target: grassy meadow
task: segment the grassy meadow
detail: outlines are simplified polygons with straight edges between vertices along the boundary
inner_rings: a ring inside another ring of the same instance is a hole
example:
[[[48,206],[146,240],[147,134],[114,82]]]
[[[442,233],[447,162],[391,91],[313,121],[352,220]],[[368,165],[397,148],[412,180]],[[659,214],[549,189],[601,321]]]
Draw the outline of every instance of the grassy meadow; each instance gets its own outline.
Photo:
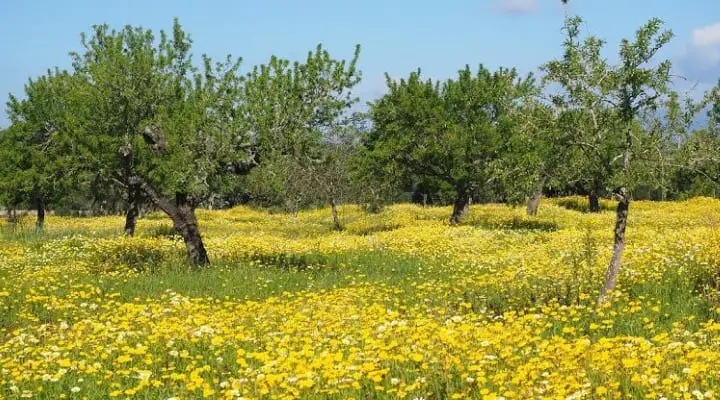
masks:
[[[300,212],[296,217],[242,207],[221,211],[197,211],[212,266],[197,271],[186,264],[184,245],[163,215],[152,213],[139,221],[136,238],[122,237],[122,217],[77,218],[48,216],[46,233],[35,234],[30,218],[13,227],[0,225],[0,398],[87,399],[122,398],[153,399],[502,399],[710,399],[720,397],[720,200],[699,198],[683,202],[634,202],[631,207],[626,249],[618,288],[602,306],[596,303],[610,256],[615,216],[610,202],[603,202],[603,213],[584,213],[585,198],[544,199],[537,217],[525,217],[525,210],[504,205],[474,205],[461,226],[448,225],[450,208],[394,205],[377,214],[367,214],[354,206],[339,207],[345,231],[334,232],[329,209]]]

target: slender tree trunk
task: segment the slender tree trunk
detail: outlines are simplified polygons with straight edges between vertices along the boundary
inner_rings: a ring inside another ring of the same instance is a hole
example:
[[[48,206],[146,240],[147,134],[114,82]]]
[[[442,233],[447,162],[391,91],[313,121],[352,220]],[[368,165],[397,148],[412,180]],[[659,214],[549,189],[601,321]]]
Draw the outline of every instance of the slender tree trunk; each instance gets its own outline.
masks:
[[[423,207],[427,207],[427,201],[428,197],[427,193],[423,193],[422,195],[423,203]]]
[[[542,196],[543,191],[547,178],[543,177],[539,182],[532,196],[528,199],[527,208],[527,216],[533,216],[537,215],[537,213]]]
[[[609,266],[606,273],[605,282],[599,298],[599,302],[603,301],[607,293],[615,288],[620,270],[621,266],[621,259],[625,246],[625,235],[629,211],[629,207],[630,201],[627,189],[624,186],[620,191],[620,199],[617,206],[616,217],[616,223],[614,231],[614,239],[613,252]]]
[[[37,232],[41,232],[44,230],[45,216],[45,202],[43,197],[38,197],[36,205],[37,205],[36,229]]]
[[[124,230],[126,236],[130,237],[134,236],[137,220],[139,213],[139,191],[136,185],[129,185],[128,192],[128,201],[126,213],[125,227]]]
[[[341,231],[344,229],[343,228],[340,222],[337,209],[337,204],[335,200],[331,198],[330,204],[331,202],[331,209],[333,220],[333,229],[337,231]]]
[[[141,178],[136,176],[132,176],[129,183],[137,185],[146,194],[148,199],[169,216],[172,220],[176,231],[182,236],[186,246],[190,263],[196,266],[202,266],[209,265],[210,261],[202,239],[194,209],[191,205],[187,203],[185,195],[177,194],[174,202],[162,196],[148,183]]]
[[[589,194],[588,196],[589,202],[589,210],[590,212],[595,213],[600,212],[600,206],[598,192],[596,189],[592,189]]]
[[[469,193],[465,191],[459,191],[457,195],[456,199],[454,203],[453,212],[450,219],[450,224],[454,225],[458,224],[468,211],[471,200]]]
[[[17,222],[17,218],[15,208],[13,207],[8,207],[7,210],[7,221],[9,225],[12,225],[16,223]]]

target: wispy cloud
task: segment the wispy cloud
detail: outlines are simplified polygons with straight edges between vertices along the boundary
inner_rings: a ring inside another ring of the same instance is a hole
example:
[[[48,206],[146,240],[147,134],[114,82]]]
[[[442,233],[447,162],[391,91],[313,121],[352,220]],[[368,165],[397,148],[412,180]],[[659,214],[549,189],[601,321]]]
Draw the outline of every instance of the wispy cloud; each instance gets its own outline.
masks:
[[[503,12],[515,14],[524,14],[533,13],[537,11],[539,7],[538,0],[496,0],[496,4],[499,10]]]

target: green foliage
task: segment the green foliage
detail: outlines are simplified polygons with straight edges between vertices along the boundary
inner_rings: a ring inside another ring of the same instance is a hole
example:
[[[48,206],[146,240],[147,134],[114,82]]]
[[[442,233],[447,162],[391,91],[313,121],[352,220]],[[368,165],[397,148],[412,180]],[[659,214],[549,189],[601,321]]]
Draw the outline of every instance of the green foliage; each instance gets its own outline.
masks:
[[[196,202],[208,197],[222,165],[242,161],[244,153],[237,148],[244,139],[244,132],[235,116],[241,80],[238,76],[239,61],[228,56],[223,62],[215,63],[203,55],[201,68],[193,67],[191,52],[192,41],[175,20],[171,37],[162,31],[158,43],[151,31],[127,26],[118,32],[105,25],[95,26],[90,38],[83,36],[83,53],[73,53],[73,64],[76,74],[89,83],[82,88],[76,107],[82,114],[81,125],[69,133],[78,145],[78,154],[85,166],[97,171],[108,180],[126,186],[131,175],[140,176],[161,194],[173,196],[180,191]]]
[[[571,162],[576,175],[569,176],[569,180],[578,182],[589,190],[614,193],[625,187],[631,189],[641,183],[646,184],[653,176],[653,166],[662,162],[663,151],[655,151],[670,142],[677,129],[653,129],[642,121],[655,119],[657,111],[666,104],[671,108],[669,115],[673,117],[673,107],[677,108],[677,98],[669,90],[671,64],[667,60],[656,64],[654,60],[656,54],[672,37],[671,31],[662,31],[662,21],[654,18],[637,31],[633,42],[624,38],[619,49],[620,62],[611,66],[601,53],[606,42],[593,36],[581,37],[581,19],[576,17],[567,19],[565,27],[566,36],[563,58],[546,63],[543,67],[546,82],[561,86],[561,92],[552,96],[552,102],[561,112],[559,123],[562,130],[568,132],[570,143],[575,150]]]
[[[0,159],[4,160],[0,167],[0,199],[8,208],[41,206],[59,201],[68,196],[70,191],[81,179],[79,167],[71,155],[64,150],[68,143],[61,133],[73,122],[71,103],[71,94],[76,81],[75,77],[64,71],[54,70],[36,79],[31,79],[25,86],[24,90],[26,98],[21,100],[11,95],[7,105],[7,110],[12,126],[0,134]]]
[[[407,179],[428,183],[434,180],[451,185],[457,198],[468,197],[477,192],[487,195],[489,186],[498,177],[497,169],[505,147],[518,125],[519,102],[534,91],[533,77],[520,78],[515,70],[502,68],[493,73],[481,65],[474,74],[469,67],[459,71],[458,77],[442,83],[422,79],[420,71],[412,72],[408,78],[395,81],[387,76],[388,94],[372,104],[371,113],[374,131],[366,138],[365,145],[374,161],[386,164],[385,168]]]

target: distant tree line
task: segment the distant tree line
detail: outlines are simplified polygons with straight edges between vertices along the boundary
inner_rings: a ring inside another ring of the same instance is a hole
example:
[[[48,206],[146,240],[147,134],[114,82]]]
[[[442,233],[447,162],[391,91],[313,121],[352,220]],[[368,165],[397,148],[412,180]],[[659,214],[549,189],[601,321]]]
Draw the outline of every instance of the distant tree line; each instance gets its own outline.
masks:
[[[130,26],[118,31],[101,24],[81,36],[81,51],[71,53],[72,69],[51,71],[26,83],[24,97],[10,96],[7,107],[11,125],[0,133],[0,201],[12,219],[12,209],[37,209],[37,230],[43,230],[45,209],[82,211],[89,214],[124,213],[126,235],[133,236],[137,219],[144,210],[159,210],[168,215],[187,246],[190,261],[198,266],[209,263],[195,213],[198,207],[223,208],[246,203],[292,212],[322,204],[330,206],[334,229],[343,230],[336,205],[352,201],[372,212],[395,200],[453,207],[449,223],[460,223],[472,202],[526,203],[528,215],[536,215],[542,195],[587,195],[591,212],[600,211],[599,197],[614,197],[618,202],[614,249],[605,287],[614,288],[624,244],[624,235],[631,199],[680,199],[699,195],[716,196],[720,177],[720,84],[699,100],[674,90],[670,62],[656,59],[656,54],[673,36],[654,18],[621,43],[616,64],[601,56],[606,42],[580,32],[581,18],[568,17],[564,27],[565,39],[561,56],[539,67],[539,75],[522,76],[514,69],[464,66],[455,77],[442,81],[424,78],[419,69],[400,79],[386,76],[387,94],[368,104],[368,112],[354,112],[358,99],[352,92],[362,77],[357,65],[359,45],[351,60],[336,60],[321,45],[297,62],[272,57],[269,62],[241,73],[241,60],[229,56],[218,62],[204,55],[193,60],[191,39],[175,19],[172,31],[158,33]],[[707,114],[708,125],[698,129],[693,123],[701,112]]]

